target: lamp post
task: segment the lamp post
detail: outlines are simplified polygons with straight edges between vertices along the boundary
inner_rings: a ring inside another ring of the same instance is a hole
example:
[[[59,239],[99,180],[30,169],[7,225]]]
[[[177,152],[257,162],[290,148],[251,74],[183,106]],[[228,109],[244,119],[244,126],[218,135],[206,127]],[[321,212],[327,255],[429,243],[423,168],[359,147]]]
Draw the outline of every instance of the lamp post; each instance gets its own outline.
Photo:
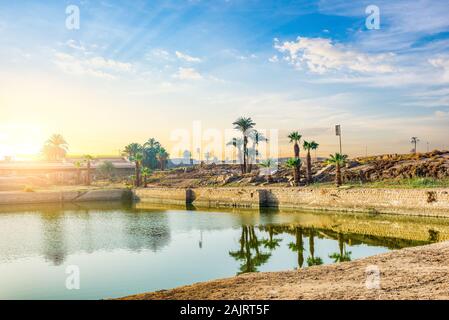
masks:
[[[336,136],[340,137],[339,138],[339,146],[340,154],[342,154],[342,150],[341,133],[341,125],[336,125],[335,128]]]

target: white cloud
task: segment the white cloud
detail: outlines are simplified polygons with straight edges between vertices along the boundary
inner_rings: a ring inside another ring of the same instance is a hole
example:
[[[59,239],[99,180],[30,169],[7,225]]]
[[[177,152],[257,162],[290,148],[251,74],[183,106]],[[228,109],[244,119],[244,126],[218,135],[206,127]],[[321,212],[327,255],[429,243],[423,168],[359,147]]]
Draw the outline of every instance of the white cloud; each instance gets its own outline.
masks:
[[[440,69],[442,72],[441,76],[443,81],[449,81],[449,57],[445,56],[447,57],[439,56],[441,57],[433,58],[429,59],[429,63],[434,67]]]
[[[388,73],[394,71],[394,67],[389,63],[394,55],[390,53],[386,54],[368,54],[356,51],[344,45],[331,43],[331,39],[298,37],[296,41],[289,41],[281,43],[275,40],[274,47],[280,52],[285,54],[284,59],[297,68],[301,69],[305,68],[313,73],[323,74],[332,71],[345,71],[363,73]]]
[[[55,53],[56,62],[55,63],[61,70],[69,74],[80,75],[86,75],[110,80],[117,78],[117,73],[129,72],[133,69],[131,63],[126,63],[102,57],[99,56],[87,59],[83,58],[79,58],[72,55],[60,52]]]
[[[176,51],[175,53],[178,59],[184,60],[188,62],[201,62],[201,59],[196,57],[193,57],[179,51]]]
[[[80,42],[79,43],[75,40],[71,39],[66,42],[66,44],[67,46],[73,49],[79,50],[85,52],[87,51],[86,47]]]
[[[277,55],[274,55],[268,59],[269,61],[270,62],[274,63],[279,61],[279,59]]]
[[[171,60],[173,60],[170,53],[167,51],[163,49],[154,49],[146,55],[146,59],[148,60],[152,60],[153,58],[170,61]]]
[[[203,78],[201,74],[197,72],[194,68],[186,68],[180,67],[174,77],[181,80],[199,80]]]

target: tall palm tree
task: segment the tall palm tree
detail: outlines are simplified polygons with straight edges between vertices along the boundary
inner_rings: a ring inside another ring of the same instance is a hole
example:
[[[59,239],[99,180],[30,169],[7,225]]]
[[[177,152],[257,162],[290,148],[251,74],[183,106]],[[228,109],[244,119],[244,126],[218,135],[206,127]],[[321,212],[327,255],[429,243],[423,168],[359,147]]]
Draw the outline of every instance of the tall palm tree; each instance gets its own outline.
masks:
[[[145,167],[141,169],[141,173],[143,178],[144,188],[146,188],[148,184],[147,178],[151,175],[151,171],[152,172],[150,168]]]
[[[335,178],[336,186],[338,187],[342,185],[341,168],[346,162],[347,158],[347,155],[343,155],[339,153],[335,153],[335,155],[330,155],[330,158],[326,160],[327,165],[328,164],[335,165],[336,169],[336,173]]]
[[[86,163],[87,172],[86,173],[86,185],[88,185],[88,187],[91,183],[91,162],[94,158],[94,157],[88,154],[83,156],[84,160]]]
[[[233,146],[237,154],[237,156],[241,161],[243,158],[243,151],[242,153],[243,140],[240,138],[231,138],[233,139],[226,144],[228,146]],[[238,162],[236,160],[235,154],[233,158],[233,163],[234,163]]]
[[[243,117],[239,117],[234,123],[233,121],[234,129],[241,131],[243,136],[243,157],[242,174],[245,174],[248,170],[247,166],[248,152],[248,147],[247,149],[248,141],[248,136],[250,132],[251,128],[252,130],[256,124],[253,121],[250,117],[247,118]]]
[[[43,148],[43,153],[47,160],[52,161],[60,160],[64,158],[66,154],[68,149],[68,145],[62,135],[58,134],[53,134],[45,143],[45,144]]]
[[[291,158],[287,160],[286,165],[289,168],[293,169],[294,181],[295,185],[298,186],[300,182],[299,171],[297,170],[301,165],[301,160],[298,158]]]
[[[417,137],[412,137],[410,142],[412,142],[410,143],[414,145],[414,147],[413,151],[416,155],[417,151],[417,143],[421,140]]]
[[[136,162],[135,163],[135,186],[138,187],[141,185],[141,164],[143,159],[143,155],[142,152],[139,152],[132,157],[132,161]]]
[[[301,140],[302,136],[298,131],[294,131],[289,134],[288,137],[290,139],[290,143],[294,143],[294,154],[295,158],[300,158],[300,154],[299,141]]]
[[[300,159],[300,150],[299,143],[302,137],[302,136],[298,131],[294,131],[289,134],[288,137],[290,139],[290,143],[294,143],[294,156],[296,159]],[[300,172],[301,162],[298,162],[297,164],[295,176],[299,177],[298,178],[298,183],[297,183],[299,186],[300,178]]]
[[[169,156],[169,155],[164,148],[161,148],[160,151],[156,154],[158,160],[160,164],[160,168],[163,172],[165,169],[166,163]]]
[[[252,129],[249,135],[253,143],[253,148],[255,151],[255,162],[256,164],[259,163],[259,152],[258,147],[260,142],[268,142],[268,138],[267,138],[260,132],[254,129],[253,131]]]
[[[311,157],[310,152],[311,150],[315,150],[318,148],[319,144],[314,141],[309,142],[305,141],[303,143],[303,147],[306,151],[307,149],[307,155],[306,159],[307,163],[307,181],[309,184],[312,183],[312,172],[311,168],[312,164],[311,163]]]
[[[75,183],[80,184],[81,182],[81,168],[82,164],[81,161],[76,161],[74,164],[74,165],[76,169],[76,176],[77,182]]]

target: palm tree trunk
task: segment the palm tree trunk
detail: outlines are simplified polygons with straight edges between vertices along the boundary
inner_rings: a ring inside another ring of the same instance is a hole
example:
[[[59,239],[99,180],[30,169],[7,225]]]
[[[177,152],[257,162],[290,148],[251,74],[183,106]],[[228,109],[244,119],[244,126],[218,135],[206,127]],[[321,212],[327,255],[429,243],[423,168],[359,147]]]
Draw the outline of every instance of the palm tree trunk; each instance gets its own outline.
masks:
[[[91,183],[91,164],[89,159],[87,162],[87,170],[86,185],[88,185],[88,187]]]
[[[312,181],[311,164],[311,159],[310,150],[308,150],[307,157],[307,182],[310,184]]]
[[[147,188],[147,177],[145,174],[144,179],[144,188]]]
[[[342,185],[341,170],[340,165],[338,162],[336,165],[336,183],[337,187],[341,186]]]
[[[243,163],[242,172],[244,175],[247,171],[247,145],[248,141],[246,135],[244,135],[243,152]]]
[[[300,156],[300,151],[299,146],[297,142],[295,142],[294,146],[294,150],[295,158],[297,158],[297,160]]]
[[[135,164],[135,186],[138,187],[140,186],[140,165],[139,161],[136,161]]]
[[[299,174],[300,170],[299,172],[299,166],[296,166],[293,171],[294,178],[294,182],[296,186],[298,186],[300,181]]]

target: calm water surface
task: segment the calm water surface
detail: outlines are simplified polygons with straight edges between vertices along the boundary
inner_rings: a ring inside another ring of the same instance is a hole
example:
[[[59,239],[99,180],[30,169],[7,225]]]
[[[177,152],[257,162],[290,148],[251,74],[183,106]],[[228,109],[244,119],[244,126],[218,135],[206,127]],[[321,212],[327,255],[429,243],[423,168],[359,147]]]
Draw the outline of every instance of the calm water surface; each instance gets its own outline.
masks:
[[[86,204],[81,206],[65,205],[0,208],[0,299],[94,299],[125,296],[131,294],[170,288],[191,283],[236,275],[245,272],[291,270],[315,264],[326,264],[359,258],[386,252],[395,248],[423,244],[423,242],[360,234],[348,234],[333,231],[335,226],[321,227],[320,220],[326,214],[268,212],[250,211],[203,211],[193,208],[137,208],[120,204]],[[66,267],[80,266],[80,290],[66,290]]]

